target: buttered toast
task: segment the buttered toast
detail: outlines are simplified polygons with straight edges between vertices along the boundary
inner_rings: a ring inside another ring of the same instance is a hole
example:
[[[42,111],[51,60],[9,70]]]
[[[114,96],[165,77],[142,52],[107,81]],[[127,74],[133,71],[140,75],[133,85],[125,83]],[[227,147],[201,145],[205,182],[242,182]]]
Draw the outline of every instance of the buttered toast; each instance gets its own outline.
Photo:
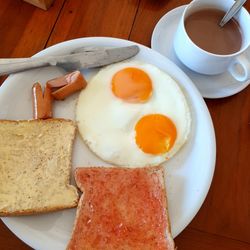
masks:
[[[74,207],[78,204],[78,194],[76,188],[69,184],[71,165],[71,159],[72,147],[76,128],[74,123],[70,120],[58,119],[49,119],[45,120],[36,120],[14,121],[4,120],[0,121],[0,216],[7,216],[29,214],[41,213]]]

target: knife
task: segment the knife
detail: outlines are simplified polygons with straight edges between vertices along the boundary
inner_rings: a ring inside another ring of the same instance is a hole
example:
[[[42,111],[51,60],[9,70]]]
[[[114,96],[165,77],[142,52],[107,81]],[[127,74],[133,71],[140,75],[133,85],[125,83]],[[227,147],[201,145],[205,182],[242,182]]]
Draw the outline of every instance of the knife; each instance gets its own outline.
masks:
[[[123,47],[107,49],[104,48],[78,49],[70,54],[64,55],[45,56],[28,58],[2,59],[0,59],[0,75],[3,75],[22,71],[41,67],[48,66],[58,66],[63,68],[68,71],[72,71],[77,69],[92,68],[98,67],[122,61],[132,57],[136,55],[139,51],[139,48],[136,44],[131,46]]]

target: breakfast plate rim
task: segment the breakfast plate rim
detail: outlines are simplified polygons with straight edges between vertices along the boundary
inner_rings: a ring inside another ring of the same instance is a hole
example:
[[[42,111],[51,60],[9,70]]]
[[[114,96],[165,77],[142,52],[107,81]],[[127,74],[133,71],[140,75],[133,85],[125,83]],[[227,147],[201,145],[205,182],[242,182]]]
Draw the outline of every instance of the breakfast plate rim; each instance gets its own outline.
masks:
[[[81,43],[86,44],[91,44],[91,42],[95,42],[99,44],[112,44],[111,46],[115,46],[113,44],[122,44],[119,46],[133,45],[137,45],[149,51],[153,51],[151,53],[157,54],[157,57],[164,59],[169,64],[177,68],[178,72],[180,72],[188,83],[192,89],[199,100],[199,104],[201,105],[203,110],[206,115],[206,122],[208,127],[209,139],[211,143],[212,148],[211,149],[209,163],[207,163],[209,166],[209,171],[206,177],[206,182],[205,186],[197,200],[196,206],[194,206],[192,211],[186,221],[183,221],[182,225],[178,228],[178,232],[176,236],[189,224],[199,210],[205,199],[209,190],[212,180],[215,166],[216,150],[215,135],[212,121],[209,112],[205,103],[203,99],[198,90],[187,75],[177,66],[173,62],[166,58],[158,52],[147,47],[143,45],[130,41],[122,39],[117,38],[105,37],[84,37],[86,38],[81,38],[65,41],[61,43],[56,44],[43,50],[33,56],[39,56],[48,55],[55,52],[58,49],[66,47],[72,47],[72,49],[78,48]],[[23,241],[29,245],[35,248],[39,247],[33,239],[32,236],[26,235],[22,235],[21,231],[16,230],[12,223],[9,223],[8,218],[1,218],[7,227],[18,237]],[[11,81],[14,76],[15,75],[11,75],[0,88],[0,99],[3,94],[8,87],[7,82]]]

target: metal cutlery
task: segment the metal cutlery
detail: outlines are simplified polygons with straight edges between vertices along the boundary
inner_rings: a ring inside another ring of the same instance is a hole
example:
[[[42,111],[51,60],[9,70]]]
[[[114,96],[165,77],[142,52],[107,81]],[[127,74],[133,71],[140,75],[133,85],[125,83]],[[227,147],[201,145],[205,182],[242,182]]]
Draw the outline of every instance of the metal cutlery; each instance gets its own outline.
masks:
[[[110,64],[128,59],[136,55],[139,51],[139,48],[136,44],[131,46],[114,48],[105,49],[107,48],[80,48],[76,50],[69,54],[44,56],[28,58],[2,59],[0,59],[0,75],[3,75],[41,67],[48,66],[58,66],[63,68],[68,71],[72,71],[78,69],[91,68],[98,67]]]

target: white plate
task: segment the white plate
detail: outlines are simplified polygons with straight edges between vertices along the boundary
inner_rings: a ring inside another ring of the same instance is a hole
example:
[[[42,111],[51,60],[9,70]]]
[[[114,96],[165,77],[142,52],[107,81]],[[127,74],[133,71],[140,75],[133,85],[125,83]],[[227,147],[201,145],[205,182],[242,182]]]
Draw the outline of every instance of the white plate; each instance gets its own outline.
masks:
[[[167,171],[167,176],[166,180],[167,186],[170,218],[171,222],[173,235],[176,236],[186,227],[198,211],[206,196],[212,180],[215,163],[215,155],[216,149],[213,125],[207,108],[199,92],[191,81],[179,68],[170,61],[158,53],[144,46],[140,45],[140,52],[135,58],[155,65],[171,75],[181,86],[186,96],[191,108],[193,124],[190,138],[180,152],[165,164]],[[48,214],[9,218],[2,218],[3,222],[22,240],[32,247],[38,249],[64,249],[70,237],[76,210],[72,209]],[[64,70],[54,67],[47,67],[10,76],[4,83],[0,89],[0,105],[1,109],[0,114],[0,119],[32,119],[31,87],[34,82],[39,81],[44,84],[47,80],[62,74]],[[37,54],[40,55],[47,55],[58,54],[71,51],[79,47],[86,46],[126,46],[134,44],[133,42],[112,38],[95,37],[93,38],[85,38],[73,40],[61,43],[51,47]],[[103,165],[107,165],[90,152],[78,135],[77,136],[73,153],[73,166]],[[78,93],[61,102],[56,102],[54,106],[54,116],[74,119],[74,108]],[[95,70],[82,71],[88,78]]]
[[[220,98],[230,96],[235,94],[243,90],[250,84],[250,80],[244,83],[239,83],[227,72],[219,75],[211,76],[199,74],[189,69],[181,63],[175,54],[173,47],[174,36],[182,14],[187,4],[174,9],[164,15],[159,21],[155,27],[152,35],[151,42],[151,48],[159,52],[163,55],[167,57],[183,70],[190,78],[194,83],[199,90],[203,97],[208,98]],[[250,59],[250,48],[245,52]]]

